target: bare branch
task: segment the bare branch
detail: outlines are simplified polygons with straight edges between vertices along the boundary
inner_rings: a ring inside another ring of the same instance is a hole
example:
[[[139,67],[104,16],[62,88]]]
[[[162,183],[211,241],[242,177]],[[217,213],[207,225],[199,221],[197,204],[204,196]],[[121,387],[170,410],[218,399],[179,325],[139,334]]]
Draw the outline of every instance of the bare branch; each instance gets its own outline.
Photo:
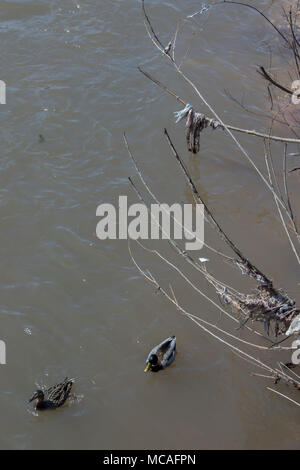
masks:
[[[291,143],[300,144],[300,139],[292,138],[288,138],[270,135],[253,130],[245,129],[230,125],[226,123],[226,127],[230,130],[236,132],[243,133],[265,139],[267,138],[275,141],[282,142],[286,142]],[[187,102],[182,99],[181,97],[171,90],[160,81],[147,72],[141,67],[139,65],[138,69],[141,73],[153,82],[172,96],[179,102],[186,106]],[[213,118],[207,117],[208,120],[211,120]]]

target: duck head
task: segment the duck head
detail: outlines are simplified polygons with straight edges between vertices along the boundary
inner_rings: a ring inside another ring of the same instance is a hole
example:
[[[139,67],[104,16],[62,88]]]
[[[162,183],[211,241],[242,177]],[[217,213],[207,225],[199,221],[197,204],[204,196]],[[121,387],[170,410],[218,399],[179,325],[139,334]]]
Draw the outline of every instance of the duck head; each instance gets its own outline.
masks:
[[[34,400],[38,400],[38,402],[40,402],[44,400],[44,394],[42,390],[37,390],[29,400],[29,403],[33,401]]]
[[[158,358],[156,354],[151,354],[148,359],[148,361],[145,369],[144,372],[148,372],[151,368],[153,366],[157,365],[158,363]]]

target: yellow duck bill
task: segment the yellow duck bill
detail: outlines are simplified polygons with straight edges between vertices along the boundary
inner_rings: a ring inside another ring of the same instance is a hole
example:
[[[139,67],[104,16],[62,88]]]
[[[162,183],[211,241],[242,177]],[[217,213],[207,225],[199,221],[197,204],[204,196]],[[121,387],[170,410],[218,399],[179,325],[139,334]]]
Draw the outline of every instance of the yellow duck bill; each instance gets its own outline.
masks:
[[[151,363],[149,362],[148,362],[145,369],[144,368],[144,372],[148,372],[151,367]]]

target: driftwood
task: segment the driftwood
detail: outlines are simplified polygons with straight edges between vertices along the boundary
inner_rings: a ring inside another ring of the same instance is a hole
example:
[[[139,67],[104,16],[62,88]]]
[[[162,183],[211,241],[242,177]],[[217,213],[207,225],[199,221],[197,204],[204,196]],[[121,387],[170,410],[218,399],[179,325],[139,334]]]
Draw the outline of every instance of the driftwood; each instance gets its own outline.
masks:
[[[139,271],[151,285],[167,299],[182,314],[187,317],[203,330],[250,364],[266,371],[268,375],[255,373],[254,375],[272,379],[274,384],[283,383],[290,385],[296,390],[300,390],[300,378],[293,369],[294,364],[277,361],[277,365],[270,364],[237,347],[234,343],[238,342],[249,348],[272,352],[293,351],[293,346],[281,346],[282,342],[289,339],[289,331],[295,332],[291,326],[300,314],[300,310],[292,299],[281,289],[274,286],[272,280],[248,259],[215,218],[196,185],[184,161],[177,151],[166,128],[164,134],[174,159],[177,163],[196,203],[203,204],[206,220],[224,243],[231,249],[233,256],[228,256],[205,243],[205,246],[255,282],[255,291],[242,293],[218,279],[208,271],[206,264],[195,260],[191,255],[184,251],[173,238],[169,242],[179,257],[194,268],[215,290],[224,307],[217,303],[204,292],[177,266],[158,251],[147,248],[138,241],[139,245],[145,250],[156,256],[172,270],[179,274],[185,283],[230,319],[239,325],[239,331],[243,326],[248,333],[265,340],[265,345],[249,341],[240,337],[238,333],[233,332],[186,310],[177,299],[171,283],[168,291],[149,270],[141,268],[135,257],[129,243],[129,252],[133,262]],[[142,5],[146,29],[150,39],[163,57],[170,61],[176,71],[192,88],[205,105],[211,110],[214,117],[210,118],[196,111],[179,96],[139,66],[140,72],[172,96],[186,108],[177,113],[177,120],[186,119],[186,136],[188,149],[194,153],[199,152],[200,142],[200,133],[209,126],[215,128],[219,127],[225,130],[258,173],[264,183],[271,192],[283,226],[296,259],[299,264],[298,245],[300,239],[291,203],[288,189],[286,156],[288,143],[300,143],[300,139],[287,139],[226,125],[205,99],[197,87],[182,71],[175,58],[175,47],[178,29],[177,27],[173,42],[165,46],[154,29],[143,0]],[[247,152],[230,131],[236,131],[264,138],[267,178],[263,175]],[[270,148],[270,140],[284,141],[283,164],[283,177],[284,197],[280,192],[278,182],[275,177]],[[291,30],[291,40],[283,33],[259,10],[246,4],[226,1],[218,4],[232,3],[252,8],[267,20],[289,47],[293,48],[293,57],[297,65],[299,44],[296,35],[292,13],[286,14]],[[159,202],[143,175],[124,135],[125,144],[144,189],[155,201]],[[265,79],[288,93],[290,91],[272,78],[272,76],[261,67]],[[139,199],[147,205],[144,196],[131,177],[130,183]],[[268,387],[269,390],[299,406],[298,402],[276,390]],[[255,325],[263,325],[262,331],[257,330]],[[154,222],[160,227],[159,219]],[[177,222],[173,214],[168,214]]]

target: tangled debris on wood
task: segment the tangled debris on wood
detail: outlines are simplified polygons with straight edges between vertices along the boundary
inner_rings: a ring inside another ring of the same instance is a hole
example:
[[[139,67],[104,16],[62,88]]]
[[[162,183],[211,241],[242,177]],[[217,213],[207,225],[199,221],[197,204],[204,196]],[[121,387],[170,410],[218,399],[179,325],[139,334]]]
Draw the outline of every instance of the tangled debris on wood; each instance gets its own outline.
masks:
[[[255,294],[250,294],[238,296],[234,296],[226,291],[219,293],[221,300],[226,304],[232,306],[235,311],[240,312],[246,317],[243,322],[243,326],[249,320],[262,322],[264,326],[265,332],[269,337],[270,333],[270,325],[273,324],[273,335],[277,338],[279,335],[286,334],[292,322],[299,314],[300,310],[295,307],[295,301],[287,296],[277,291],[277,290],[270,286],[261,284],[259,285]]]
[[[188,103],[183,110],[174,113],[176,118],[176,123],[180,122],[182,119],[186,118],[186,138],[188,151],[197,154],[200,149],[200,135],[201,131],[209,126],[213,129],[217,129],[219,127],[223,127],[218,120],[212,119],[207,118],[204,114],[200,113],[194,111],[193,107]]]

